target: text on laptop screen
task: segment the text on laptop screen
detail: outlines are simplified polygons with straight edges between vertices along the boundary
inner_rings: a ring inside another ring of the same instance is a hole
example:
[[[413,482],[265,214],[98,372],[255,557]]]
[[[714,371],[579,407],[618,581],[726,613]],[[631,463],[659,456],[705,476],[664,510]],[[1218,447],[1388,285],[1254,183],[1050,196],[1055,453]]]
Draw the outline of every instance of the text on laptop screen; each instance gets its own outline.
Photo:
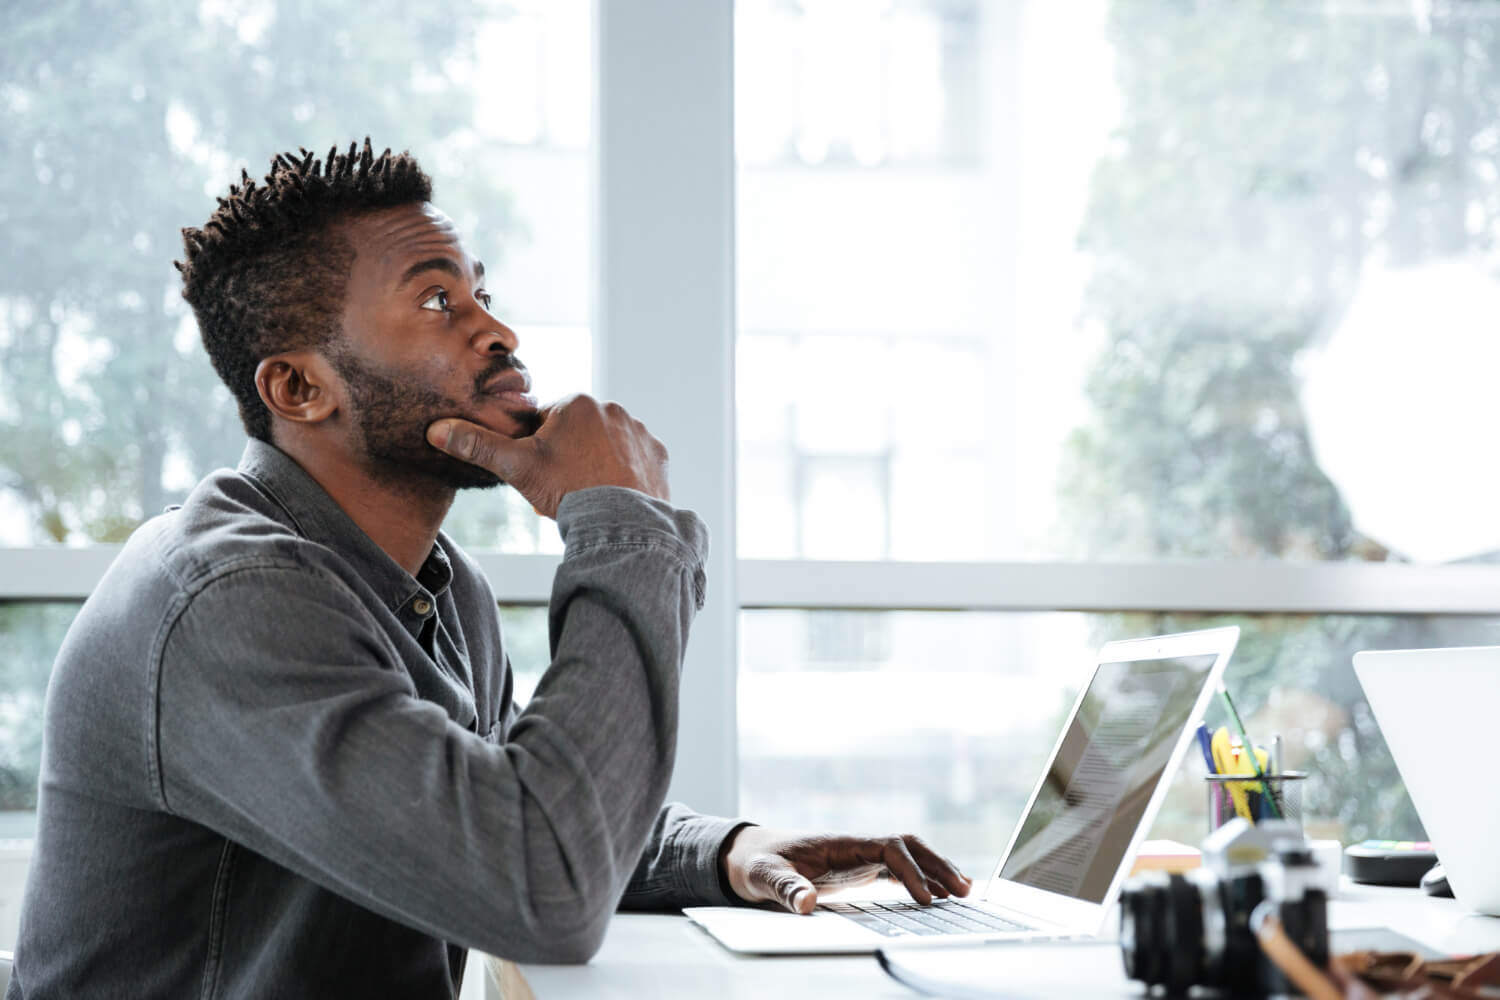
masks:
[[[1001,870],[1001,878],[1092,902],[1102,902],[1155,791],[1216,658],[1213,654],[1100,664]]]

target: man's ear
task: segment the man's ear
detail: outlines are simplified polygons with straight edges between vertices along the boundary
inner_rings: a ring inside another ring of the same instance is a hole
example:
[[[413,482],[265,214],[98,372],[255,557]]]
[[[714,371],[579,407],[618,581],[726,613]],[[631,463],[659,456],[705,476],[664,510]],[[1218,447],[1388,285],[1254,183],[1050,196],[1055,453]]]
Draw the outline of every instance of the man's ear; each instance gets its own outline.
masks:
[[[255,381],[260,398],[273,415],[295,423],[312,424],[322,422],[337,412],[341,386],[326,359],[317,351],[308,349],[281,353],[265,358],[257,365]]]

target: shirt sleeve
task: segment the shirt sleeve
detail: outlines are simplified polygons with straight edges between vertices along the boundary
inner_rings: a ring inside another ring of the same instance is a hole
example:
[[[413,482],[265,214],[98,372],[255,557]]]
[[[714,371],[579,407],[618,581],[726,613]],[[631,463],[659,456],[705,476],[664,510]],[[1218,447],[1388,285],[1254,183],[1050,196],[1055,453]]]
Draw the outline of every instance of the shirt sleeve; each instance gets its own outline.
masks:
[[[719,858],[724,843],[735,831],[750,824],[743,820],[699,815],[680,803],[668,803],[659,812],[639,862],[620,904],[622,910],[666,910],[698,905],[731,905],[739,902],[721,876]]]
[[[441,708],[418,697],[397,653],[349,585],[326,567],[274,557],[243,558],[221,569],[174,617],[160,656],[153,760],[163,805],[376,912],[455,943],[521,961],[582,961],[594,952],[659,819],[675,751],[679,673],[689,626],[703,598],[706,533],[696,517],[628,489],[600,488],[566,496],[557,516],[567,548],[555,580],[548,619],[554,658],[531,701],[497,745],[453,723]]]

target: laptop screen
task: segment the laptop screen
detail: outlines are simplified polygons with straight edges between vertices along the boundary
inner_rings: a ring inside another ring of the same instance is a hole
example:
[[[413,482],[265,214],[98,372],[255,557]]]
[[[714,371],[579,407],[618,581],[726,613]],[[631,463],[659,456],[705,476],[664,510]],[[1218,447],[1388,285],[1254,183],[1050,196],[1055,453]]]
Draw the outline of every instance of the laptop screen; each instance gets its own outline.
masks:
[[[1039,889],[1097,903],[1103,901],[1196,704],[1217,657],[1207,654],[1100,664],[1072,720],[1000,872],[1000,877]]]

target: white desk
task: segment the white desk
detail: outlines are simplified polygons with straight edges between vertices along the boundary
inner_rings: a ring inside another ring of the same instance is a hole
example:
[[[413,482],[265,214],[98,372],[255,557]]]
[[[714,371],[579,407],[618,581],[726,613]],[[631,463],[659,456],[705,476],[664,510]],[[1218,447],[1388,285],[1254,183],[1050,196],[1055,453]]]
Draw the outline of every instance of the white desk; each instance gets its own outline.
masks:
[[[728,952],[684,917],[673,915],[621,914],[613,919],[600,953],[585,967],[522,966],[520,970],[538,1000],[561,998],[596,998],[600,1000],[651,997],[723,1000],[791,1000],[857,997],[910,999],[919,995],[885,975],[872,956],[828,957],[742,957]],[[1346,883],[1330,913],[1332,927],[1385,926],[1449,954],[1500,950],[1500,919],[1466,912],[1452,900],[1432,899],[1415,890],[1363,887]]]
[[[538,1000],[575,997],[614,1000],[649,998],[692,998],[698,1000],[792,1000],[854,997],[911,999],[917,994],[884,974],[873,956],[747,957],[731,953],[684,917],[674,915],[620,914],[613,919],[600,952],[586,967],[521,966],[521,972]]]
[[[1464,909],[1454,899],[1437,899],[1426,896],[1416,889],[1396,889],[1354,885],[1346,880],[1331,910],[1330,923],[1333,928],[1360,926],[1384,926],[1448,954],[1459,954],[1500,951],[1500,917],[1483,916]]]

